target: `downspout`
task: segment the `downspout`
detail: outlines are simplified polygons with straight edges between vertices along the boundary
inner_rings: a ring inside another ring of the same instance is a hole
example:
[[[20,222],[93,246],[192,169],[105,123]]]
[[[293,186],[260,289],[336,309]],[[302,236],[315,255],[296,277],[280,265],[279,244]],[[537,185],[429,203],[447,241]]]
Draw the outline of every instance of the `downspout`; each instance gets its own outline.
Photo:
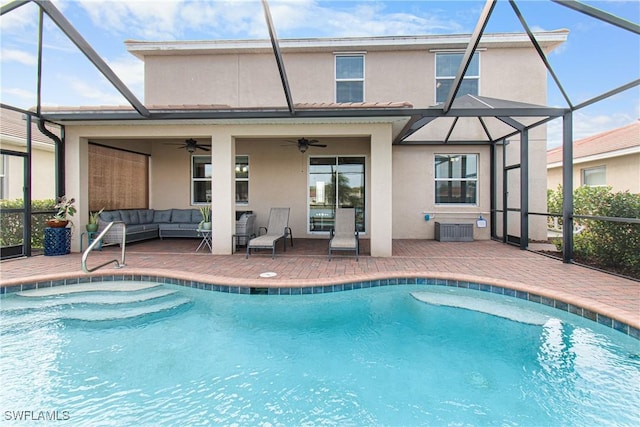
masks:
[[[45,126],[44,121],[40,117],[37,121],[38,129],[46,136],[53,140],[55,145],[55,166],[56,174],[55,179],[56,197],[62,197],[65,193],[65,147],[63,139],[62,139],[50,131]],[[64,128],[62,128],[62,133],[64,136]]]

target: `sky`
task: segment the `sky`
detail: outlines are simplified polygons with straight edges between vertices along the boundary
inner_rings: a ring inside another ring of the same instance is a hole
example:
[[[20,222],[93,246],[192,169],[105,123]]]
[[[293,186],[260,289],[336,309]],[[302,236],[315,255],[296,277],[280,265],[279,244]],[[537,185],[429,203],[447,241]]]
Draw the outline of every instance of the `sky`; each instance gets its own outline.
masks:
[[[166,41],[179,40],[264,39],[269,38],[261,2],[256,0],[54,0],[54,4],[140,100],[144,102],[143,62],[126,51],[124,40]],[[469,34],[473,32],[484,4],[482,0],[460,1],[413,0],[379,1],[269,0],[269,6],[278,38],[374,36],[439,34]],[[548,60],[571,101],[575,105],[640,78],[640,36],[547,0],[515,0],[529,27],[536,31],[565,28],[570,30],[568,41],[548,55]],[[49,19],[45,17],[43,35],[42,106],[60,106],[128,105],[126,101]],[[37,80],[38,7],[29,3],[0,17],[0,99],[2,103],[26,109],[36,106]],[[636,87],[574,113],[574,140],[631,123],[640,117],[640,87]],[[523,32],[523,28],[507,0],[499,0],[484,33]],[[637,24],[640,20],[640,0],[582,1],[587,4]],[[562,122],[558,119],[548,123],[548,148],[560,145]],[[548,83],[548,105],[562,107],[568,105],[550,77]]]

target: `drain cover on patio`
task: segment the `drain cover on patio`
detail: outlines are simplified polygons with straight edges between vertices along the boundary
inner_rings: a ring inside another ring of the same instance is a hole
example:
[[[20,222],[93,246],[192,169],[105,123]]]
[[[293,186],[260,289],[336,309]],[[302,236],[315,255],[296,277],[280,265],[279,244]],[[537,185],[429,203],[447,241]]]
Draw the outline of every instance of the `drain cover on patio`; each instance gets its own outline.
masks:
[[[267,278],[276,277],[277,275],[277,273],[273,272],[264,272],[259,275],[262,278]]]

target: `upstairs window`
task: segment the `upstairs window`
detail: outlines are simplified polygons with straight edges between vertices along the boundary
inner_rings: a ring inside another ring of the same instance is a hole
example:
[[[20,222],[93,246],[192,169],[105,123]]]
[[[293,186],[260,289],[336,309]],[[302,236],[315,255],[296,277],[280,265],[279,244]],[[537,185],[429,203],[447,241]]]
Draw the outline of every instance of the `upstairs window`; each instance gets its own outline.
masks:
[[[435,200],[436,204],[477,204],[478,154],[435,154]]]
[[[436,103],[441,103],[446,101],[463,58],[463,53],[436,53]],[[471,61],[457,93],[457,97],[467,94],[475,95],[479,95],[479,55],[476,51]]]
[[[336,96],[336,103],[364,102],[364,55],[339,55],[335,57]]]

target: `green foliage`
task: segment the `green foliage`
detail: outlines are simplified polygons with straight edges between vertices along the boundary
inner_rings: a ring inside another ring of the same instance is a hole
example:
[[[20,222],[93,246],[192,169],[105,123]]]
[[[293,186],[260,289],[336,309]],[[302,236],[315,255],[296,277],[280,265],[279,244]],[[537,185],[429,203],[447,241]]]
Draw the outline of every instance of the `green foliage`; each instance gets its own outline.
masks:
[[[593,260],[605,267],[617,267],[636,275],[640,276],[640,224],[590,219],[577,219],[573,222],[583,230],[574,235],[574,254],[588,260]],[[577,188],[574,192],[574,215],[585,215],[622,218],[640,218],[640,195],[623,192],[614,193],[610,187],[588,187],[584,186]],[[549,213],[562,213],[562,188],[558,187],[557,191],[548,191],[548,198]]]
[[[0,200],[0,245],[4,247],[8,246],[21,245],[23,240],[24,220],[22,211],[12,212],[7,210],[20,209],[24,208],[24,201],[21,199],[13,200]],[[46,225],[45,221],[51,218],[56,211],[54,207],[56,203],[55,199],[32,200],[32,217],[31,222],[32,248],[43,248],[44,244],[44,229]]]
[[[89,220],[88,223],[91,224],[98,224],[99,216],[104,210],[104,208],[103,208],[98,211],[94,212],[90,212],[89,216]]]

